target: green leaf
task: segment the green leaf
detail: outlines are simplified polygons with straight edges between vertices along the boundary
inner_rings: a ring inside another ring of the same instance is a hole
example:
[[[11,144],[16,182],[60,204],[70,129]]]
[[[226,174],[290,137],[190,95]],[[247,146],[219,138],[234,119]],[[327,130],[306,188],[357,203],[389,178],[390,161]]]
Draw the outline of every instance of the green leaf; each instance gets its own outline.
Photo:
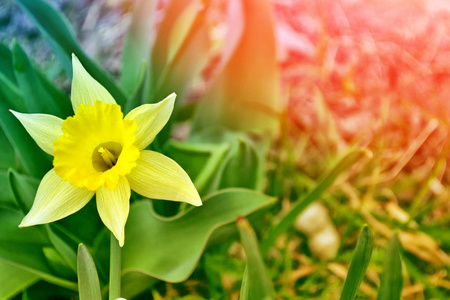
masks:
[[[436,287],[434,283],[431,283],[428,279],[416,265],[405,256],[403,258],[403,262],[404,262],[410,276],[416,281],[422,283],[425,288],[425,291],[429,293],[429,295],[433,295],[429,299],[432,299],[448,300],[448,291],[447,289],[447,293],[441,291]]]
[[[371,258],[373,247],[373,234],[368,226],[364,226],[361,232],[357,242],[347,276],[344,285],[340,299],[345,300],[351,300],[355,299],[356,294],[359,287],[364,277]]]
[[[239,216],[245,216],[271,202],[272,198],[256,192],[243,189],[231,189],[222,191],[204,199],[203,206],[191,209],[183,214],[170,218],[162,218],[152,213],[151,202],[147,201],[138,202],[132,205],[126,229],[126,240],[123,250],[123,274],[131,272],[140,272],[159,279],[170,282],[179,282],[185,280],[193,271],[204,249],[206,242],[213,231],[218,227],[234,221]]]
[[[21,92],[16,85],[2,74],[0,72],[0,99],[4,102],[6,107],[10,108],[17,111],[26,111],[25,103]]]
[[[141,0],[136,2],[135,2],[132,14],[130,27],[126,35],[122,57],[121,87],[130,95],[135,91],[137,82],[139,82],[141,64],[145,61],[149,61],[150,57],[150,49],[152,26],[154,21],[154,17],[157,1],[153,0]]]
[[[258,190],[262,190],[263,176],[264,178],[263,159],[258,154],[255,148],[255,146],[246,139],[239,138],[234,144],[227,162],[223,171],[222,177],[219,190],[220,189],[231,187],[240,187]]]
[[[354,164],[358,160],[365,155],[369,155],[369,151],[362,149],[352,149],[335,164],[325,175],[314,188],[314,189],[307,194],[303,199],[299,200],[294,204],[289,212],[283,217],[279,223],[272,227],[267,236],[262,242],[261,248],[263,253],[266,253],[275,242],[278,237],[291,227],[298,215],[308,206],[322,195],[334,183],[337,178]]]
[[[14,209],[18,208],[16,199],[10,187],[10,182],[9,173],[8,171],[0,170],[0,191],[2,191],[2,194],[0,198],[0,206],[7,207]]]
[[[36,193],[40,181],[33,177],[27,175],[21,174],[12,169],[8,169],[8,176],[9,182],[11,189],[11,191],[15,198],[17,205],[21,210],[24,214],[28,213],[32,206]]]
[[[237,222],[242,244],[245,250],[247,260],[247,264],[242,283],[240,295],[240,300],[255,299],[275,299],[275,294],[272,283],[267,274],[267,271],[263,260],[259,251],[259,247],[256,236],[251,226],[245,218],[238,218]]]
[[[8,102],[4,98],[0,98],[0,125],[19,158],[27,173],[36,177],[41,177],[50,169],[51,165],[50,156],[41,150],[29,135],[21,124],[9,110]],[[11,98],[9,102],[13,102],[15,100]]]
[[[73,276],[77,273],[72,270],[71,270],[67,263],[55,249],[51,247],[44,247],[43,250],[44,255],[48,264],[53,272],[57,275],[66,278],[73,278]]]
[[[207,194],[211,191],[216,191],[220,180],[221,172],[219,172],[220,166],[224,164],[224,158],[230,147],[229,143],[214,144],[198,143],[186,143],[170,142],[168,146],[167,153],[171,158],[178,162],[193,180],[194,184],[201,195]],[[219,180],[215,178],[219,176]]]
[[[390,239],[384,263],[383,271],[381,275],[381,279],[379,291],[377,296],[377,300],[394,300],[401,299],[401,295],[403,287],[402,265],[401,260],[401,247],[398,238],[397,233]]]
[[[130,271],[122,276],[121,294],[123,298],[127,299],[131,299],[143,292],[159,281],[154,278],[140,272],[136,272]]]
[[[55,99],[50,95],[42,84],[44,75],[40,76],[36,73],[32,63],[20,45],[14,40],[13,47],[13,55],[14,69],[18,83],[23,95],[27,109],[27,112],[32,113],[47,113],[61,117],[68,116],[61,110],[63,106],[58,104],[59,99]],[[46,87],[50,88],[49,82],[46,82]]]
[[[0,240],[0,262],[10,264],[28,271],[51,283],[73,290],[77,291],[77,285],[68,280],[55,275],[46,263],[46,258],[43,252],[43,248],[50,246],[48,239],[42,228],[36,226],[27,228],[17,228],[24,216],[22,213],[11,209],[0,207]]]
[[[87,248],[81,243],[78,248],[78,257],[77,261],[78,273],[78,282],[79,294],[80,300],[100,300],[103,298],[101,296],[100,285],[96,269],[95,264]]]
[[[15,74],[14,73],[12,60],[12,56],[11,52],[9,48],[3,44],[0,43],[0,72],[10,81],[15,84],[16,82]]]
[[[47,225],[47,230],[49,237],[50,240],[52,244],[64,260],[67,265],[76,273],[77,271],[77,257],[75,251],[61,238],[53,231],[50,225],[48,227]]]
[[[0,161],[0,170],[6,170],[10,168],[20,168],[20,164],[18,162],[14,149],[8,139],[1,127],[0,128],[0,152],[2,155],[2,157]]]
[[[14,266],[1,261],[0,262],[0,280],[1,284],[0,287],[0,291],[1,299],[10,299],[12,298],[26,288],[30,286],[39,280],[39,276],[23,269]]]
[[[123,93],[114,82],[112,78],[99,68],[84,52],[81,48],[70,25],[65,17],[51,5],[47,1],[41,0],[16,0],[29,16],[47,41],[62,64],[68,75],[72,76],[72,71],[71,54],[74,53],[78,58],[90,75],[96,79],[100,83],[109,91],[119,105],[123,106],[126,102],[126,98]]]

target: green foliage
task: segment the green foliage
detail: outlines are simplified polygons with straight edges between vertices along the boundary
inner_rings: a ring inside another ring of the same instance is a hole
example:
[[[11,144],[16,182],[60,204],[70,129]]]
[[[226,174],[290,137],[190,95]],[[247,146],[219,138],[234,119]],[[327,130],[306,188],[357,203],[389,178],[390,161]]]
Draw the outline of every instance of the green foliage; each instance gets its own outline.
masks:
[[[287,230],[294,222],[297,216],[309,205],[316,200],[332,185],[339,175],[340,175],[348,169],[359,159],[363,156],[367,155],[367,151],[362,149],[352,149],[343,157],[327,172],[316,186],[302,199],[296,202],[296,203],[286,215],[282,218],[280,222],[272,227],[267,236],[263,241],[261,247],[263,253],[266,253],[275,242],[277,238]]]
[[[254,232],[247,220],[243,218],[239,218],[237,222],[242,244],[245,250],[247,261],[247,265],[245,270],[241,288],[240,297],[241,300],[254,299],[264,299],[266,300],[275,299],[275,295],[272,282],[269,278],[262,258],[259,250],[259,246]]]
[[[126,99],[123,93],[114,82],[112,78],[98,67],[84,52],[76,39],[75,35],[66,18],[51,5],[47,2],[43,0],[16,0],[23,8],[31,18],[51,47],[65,69],[68,76],[72,76],[71,53],[75,54],[79,59],[88,72],[108,90],[119,105],[125,105]]]
[[[98,277],[94,262],[87,248],[81,243],[78,248],[77,266],[79,297],[80,300],[100,300],[102,299],[100,290],[100,286]]]
[[[370,261],[372,253],[373,247],[373,234],[368,226],[364,226],[359,236],[353,255],[352,259],[341,295],[340,299],[344,300],[351,300],[355,299],[357,291],[363,279]]]
[[[394,300],[401,299],[401,295],[403,286],[402,265],[401,256],[401,248],[400,243],[396,234],[390,239],[388,246],[383,269],[379,291],[377,296],[377,300]]]
[[[249,214],[265,205],[269,204],[273,199],[260,193],[242,189],[229,189],[212,195],[204,199],[204,203],[201,207],[189,210],[182,214],[171,218],[162,218],[154,213],[151,208],[151,203],[147,201],[140,201],[132,206],[127,224],[127,241],[123,249],[123,273],[134,272],[138,271],[168,282],[179,282],[185,280],[193,271],[202,253],[210,235],[218,227],[234,221],[239,216],[244,216]]]

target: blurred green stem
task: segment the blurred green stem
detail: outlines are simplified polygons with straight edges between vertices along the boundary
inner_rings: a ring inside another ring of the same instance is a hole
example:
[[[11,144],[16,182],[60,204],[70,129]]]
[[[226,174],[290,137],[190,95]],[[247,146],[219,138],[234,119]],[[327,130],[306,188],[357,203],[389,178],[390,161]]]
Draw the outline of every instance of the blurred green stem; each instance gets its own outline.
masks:
[[[121,276],[121,249],[118,241],[112,233],[111,233],[110,256],[110,283],[109,300],[114,300],[120,298]]]

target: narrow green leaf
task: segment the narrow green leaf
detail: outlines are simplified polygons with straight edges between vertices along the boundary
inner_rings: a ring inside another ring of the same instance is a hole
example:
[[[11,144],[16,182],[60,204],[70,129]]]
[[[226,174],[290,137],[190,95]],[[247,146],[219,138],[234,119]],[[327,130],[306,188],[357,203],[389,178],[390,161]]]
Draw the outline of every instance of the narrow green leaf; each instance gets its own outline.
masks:
[[[426,292],[427,292],[431,295],[433,299],[448,300],[448,291],[447,289],[447,293],[443,292],[437,288],[434,284],[430,282],[424,274],[418,269],[416,265],[405,256],[404,258],[403,256],[403,262],[404,262],[410,276],[415,280],[422,283],[425,288]]]
[[[344,285],[340,299],[343,300],[351,300],[355,299],[356,294],[359,287],[364,277],[371,258],[373,247],[373,233],[367,225],[363,227],[363,228],[360,234],[355,248],[350,266],[348,272]]]
[[[237,224],[239,231],[242,244],[245,250],[247,261],[246,269],[244,275],[240,295],[240,300],[263,299],[275,299],[275,294],[272,283],[268,276],[264,262],[259,251],[259,247],[256,236],[251,226],[245,218],[237,218]]]
[[[16,80],[13,68],[12,58],[12,54],[9,48],[3,44],[0,43],[0,73],[6,77],[7,79],[15,84]]]
[[[1,127],[0,128],[0,152],[2,155],[2,157],[0,161],[0,170],[6,170],[10,168],[14,168],[16,169],[20,168],[20,164],[18,162],[14,149],[8,139]]]
[[[18,208],[17,202],[10,186],[11,186],[10,183],[9,172],[4,170],[0,170],[0,191],[2,191],[2,194],[0,198],[0,206],[16,209]]]
[[[22,93],[16,85],[2,74],[0,72],[0,97],[1,101],[5,103],[6,107],[10,108],[17,111],[26,111],[26,108]]]
[[[15,198],[17,205],[21,210],[25,214],[27,214],[31,208],[34,200],[39,183],[39,180],[33,177],[27,175],[21,174],[12,169],[8,169],[8,177],[11,191]]]
[[[177,161],[189,175],[192,179],[200,195],[208,194],[209,191],[213,191],[217,189],[220,179],[213,179],[216,177],[221,175],[220,166],[225,163],[225,157],[230,148],[230,144],[228,143],[215,144],[199,143],[183,143],[171,142],[168,146],[167,153],[170,157]],[[215,186],[211,188],[212,181],[216,180]]]
[[[13,55],[14,69],[17,81],[22,92],[26,107],[27,107],[27,112],[32,113],[47,113],[61,117],[68,116],[62,112],[62,105],[58,105],[58,99],[55,99],[50,95],[42,84],[44,82],[49,90],[50,88],[50,83],[43,80],[43,75],[39,76],[35,70],[32,63],[20,45],[16,41],[13,44]]]
[[[384,263],[383,271],[381,275],[381,281],[379,291],[377,296],[377,300],[397,300],[401,299],[401,295],[403,287],[402,265],[401,258],[401,247],[398,238],[397,233],[390,239]]]
[[[205,199],[202,206],[193,208],[183,214],[170,218],[162,218],[152,213],[151,202],[147,201],[141,201],[134,204],[131,208],[126,230],[126,240],[123,250],[123,274],[131,272],[139,272],[169,282],[179,282],[185,280],[193,271],[212,232],[218,227],[232,222],[239,216],[244,216],[272,202],[272,198],[253,191],[242,189],[229,189],[217,193]]]
[[[242,139],[238,139],[233,148],[233,152],[230,156],[223,171],[222,177],[220,185],[220,189],[231,187],[240,187],[258,190],[262,190],[262,182],[265,171],[262,166],[263,162],[261,158],[258,154],[254,146],[248,140]],[[245,174],[245,176],[241,175]]]
[[[49,238],[52,244],[64,260],[67,265],[76,273],[77,271],[77,257],[75,251],[56,234],[52,229],[50,225],[47,226],[47,230],[49,237]]]
[[[95,264],[87,248],[81,243],[78,248],[78,257],[77,262],[78,272],[78,282],[79,296],[80,300],[102,300],[101,294],[100,285],[96,269]]]
[[[308,206],[322,195],[334,182],[337,178],[354,164],[358,160],[365,155],[369,155],[369,151],[362,149],[352,149],[335,164],[325,175],[319,182],[312,191],[309,192],[303,199],[299,200],[294,204],[289,212],[283,217],[279,223],[272,227],[267,236],[262,242],[261,248],[263,253],[266,253],[275,242],[278,237],[291,227],[298,215]]]
[[[72,105],[70,99],[67,94],[54,85],[55,84],[50,81],[45,74],[40,71],[40,70],[35,68],[35,71],[40,82],[42,86],[47,93],[50,97],[55,106],[61,114],[59,116],[64,119],[68,117],[73,115]]]
[[[0,261],[28,271],[38,276],[42,279],[51,283],[73,290],[77,291],[77,285],[68,280],[55,275],[46,263],[46,258],[42,249],[50,246],[46,233],[41,228],[37,226],[26,228],[17,228],[24,215],[16,210],[0,207],[0,241]]]
[[[122,57],[121,87],[130,95],[135,91],[137,82],[140,82],[140,68],[143,61],[149,61],[150,57],[150,49],[152,26],[154,21],[154,17],[157,1],[153,0],[140,0],[135,2],[132,14],[130,27],[126,35]]]
[[[13,266],[4,262],[0,261],[0,298],[3,299],[12,299],[16,295],[26,288],[30,286],[39,280],[39,276],[18,267]]]
[[[109,91],[119,105],[123,106],[126,102],[126,98],[124,94],[115,83],[113,79],[98,67],[84,52],[81,48],[69,23],[64,16],[45,0],[16,0],[29,16],[50,45],[62,64],[68,76],[72,76],[72,71],[71,54],[74,53],[89,73],[92,76]]]
[[[57,251],[52,247],[44,247],[43,250],[44,255],[46,259],[46,261],[53,273],[64,278],[70,278],[72,277],[77,273],[72,271],[66,262]]]
[[[41,150],[29,135],[18,120],[17,120],[9,110],[7,102],[4,98],[0,98],[0,125],[24,167],[25,171],[29,174],[40,178],[50,169],[51,165],[50,156]],[[14,100],[8,101],[13,102]]]

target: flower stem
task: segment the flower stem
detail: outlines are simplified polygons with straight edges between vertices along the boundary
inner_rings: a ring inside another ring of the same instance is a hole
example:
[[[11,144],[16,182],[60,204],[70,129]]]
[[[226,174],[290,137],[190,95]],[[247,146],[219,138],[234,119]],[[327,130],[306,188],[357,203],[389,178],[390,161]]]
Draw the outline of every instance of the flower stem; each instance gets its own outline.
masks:
[[[111,233],[110,256],[110,281],[109,300],[114,300],[120,298],[121,288],[121,249],[118,241],[112,233]]]

